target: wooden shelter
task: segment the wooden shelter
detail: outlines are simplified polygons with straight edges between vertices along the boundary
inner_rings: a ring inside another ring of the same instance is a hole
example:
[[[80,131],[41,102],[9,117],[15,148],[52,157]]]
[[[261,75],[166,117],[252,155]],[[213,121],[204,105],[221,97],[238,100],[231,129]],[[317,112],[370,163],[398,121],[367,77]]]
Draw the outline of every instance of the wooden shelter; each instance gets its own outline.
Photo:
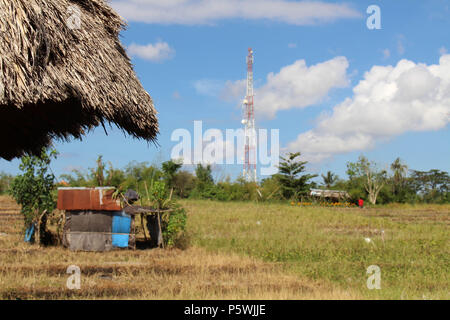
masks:
[[[62,244],[73,251],[108,251],[119,248],[136,249],[136,236],[135,219],[136,215],[140,215],[141,221],[141,227],[149,247],[164,246],[161,227],[161,213],[171,210],[159,210],[149,207],[130,205],[123,196],[125,203],[113,197],[116,189],[112,187],[96,187],[92,188],[82,187],[60,187],[58,191],[57,209],[64,211],[64,223],[62,239]],[[145,230],[144,223],[148,229],[150,238],[148,240]]]
[[[135,238],[134,215],[126,213],[123,209],[119,200],[113,199],[114,187],[98,187],[96,188],[59,188],[57,206],[59,210],[64,210],[64,216],[63,245],[74,251],[109,251],[115,248],[135,248]]]
[[[151,97],[143,88],[134,71],[124,48],[119,40],[119,33],[125,26],[124,22],[110,7],[104,0],[0,0],[0,118],[3,122],[0,128],[0,157],[8,160],[27,154],[40,154],[41,148],[50,145],[53,138],[66,139],[81,138],[88,130],[105,123],[114,124],[132,136],[154,142],[158,133],[158,124],[155,111]]]

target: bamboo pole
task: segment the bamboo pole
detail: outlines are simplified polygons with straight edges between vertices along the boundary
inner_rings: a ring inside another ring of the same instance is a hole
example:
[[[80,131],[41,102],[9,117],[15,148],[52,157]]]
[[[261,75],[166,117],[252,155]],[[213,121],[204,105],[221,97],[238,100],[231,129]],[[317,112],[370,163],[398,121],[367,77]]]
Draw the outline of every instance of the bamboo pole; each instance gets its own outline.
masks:
[[[158,241],[159,242],[159,239],[161,239],[161,243],[163,250],[164,248],[164,241],[162,233],[162,230],[160,222],[160,211],[158,208],[157,212],[158,226],[159,230],[159,234]],[[158,247],[160,244],[158,243]]]

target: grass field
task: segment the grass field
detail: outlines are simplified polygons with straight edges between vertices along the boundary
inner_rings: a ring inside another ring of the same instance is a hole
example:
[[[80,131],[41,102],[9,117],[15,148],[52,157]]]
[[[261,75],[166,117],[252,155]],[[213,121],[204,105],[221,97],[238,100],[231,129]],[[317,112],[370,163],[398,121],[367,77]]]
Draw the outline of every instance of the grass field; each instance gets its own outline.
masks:
[[[8,198],[0,196],[0,299],[241,299],[449,299],[449,242],[450,206],[396,206],[367,209],[303,208],[287,205],[245,203],[227,203],[187,200],[181,202],[188,212],[188,227],[192,246],[186,250],[154,250],[116,251],[104,253],[74,252],[58,247],[39,248],[23,242],[21,221],[17,215],[18,207]],[[366,268],[370,265],[378,265],[381,269],[381,290],[368,290]],[[69,276],[66,272],[68,265],[78,265],[81,270],[81,290],[70,290],[65,287]],[[371,238],[368,244],[364,238]]]
[[[256,258],[281,265],[287,273],[315,280],[325,281],[340,289],[366,298],[397,299],[450,299],[450,244],[449,240],[450,206],[414,206],[404,205],[363,209],[356,208],[348,209],[310,207],[306,208],[287,205],[236,203],[222,203],[202,201],[186,201],[182,204],[191,212],[189,222],[195,246],[207,248],[212,252],[231,252]],[[366,284],[368,276],[365,271],[371,265],[378,265],[381,270],[381,290],[368,290]]]

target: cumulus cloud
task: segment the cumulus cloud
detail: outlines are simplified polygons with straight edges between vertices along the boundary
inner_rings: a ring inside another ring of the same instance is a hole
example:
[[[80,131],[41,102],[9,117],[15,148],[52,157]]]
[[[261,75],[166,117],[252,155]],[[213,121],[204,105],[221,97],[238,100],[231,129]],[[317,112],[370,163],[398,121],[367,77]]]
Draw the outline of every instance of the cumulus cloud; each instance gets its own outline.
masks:
[[[302,108],[319,103],[324,99],[332,88],[340,88],[348,86],[347,70],[349,63],[345,57],[336,57],[336,58],[308,67],[305,60],[297,60],[294,64],[284,67],[277,74],[269,73],[265,84],[261,87],[257,89],[255,93],[258,105],[256,109],[257,114],[264,117],[273,118],[278,111],[294,108]]]
[[[140,58],[146,60],[154,62],[159,62],[173,58],[175,54],[175,50],[169,46],[169,43],[159,41],[154,44],[140,45],[133,43],[128,47],[128,52],[131,56],[135,56]]]
[[[310,160],[319,161],[337,154],[373,148],[378,141],[385,141],[406,132],[438,130],[446,127],[450,120],[450,55],[442,55],[438,65],[432,65],[418,64],[408,60],[400,60],[396,66],[375,66],[370,70],[353,90],[353,97],[347,99],[340,104],[334,107],[332,113],[320,117],[315,128],[299,135],[296,140],[288,144],[288,150],[300,150],[305,153]]]
[[[221,94],[221,98],[226,101],[233,101],[241,99],[243,99],[246,93],[246,88],[247,82],[246,78],[241,80],[233,81],[227,80],[222,90]]]
[[[197,25],[202,24],[211,24],[217,21],[227,19],[265,19],[297,25],[309,25],[321,23],[332,22],[339,19],[358,18],[362,17],[361,13],[346,4],[327,3],[322,1],[298,1],[276,0],[166,0],[113,0],[111,4],[126,20],[148,23]]]
[[[292,64],[284,67],[277,73],[272,72],[267,75],[265,83],[261,87],[255,88],[255,108],[256,116],[260,118],[273,119],[278,111],[296,108],[304,108],[319,103],[325,99],[332,88],[340,88],[348,86],[349,82],[347,75],[347,70],[349,63],[345,57],[337,57],[330,60],[307,67],[305,60],[298,60]],[[222,98],[229,100],[243,99],[246,92],[246,79],[234,81],[227,81],[221,94]]]

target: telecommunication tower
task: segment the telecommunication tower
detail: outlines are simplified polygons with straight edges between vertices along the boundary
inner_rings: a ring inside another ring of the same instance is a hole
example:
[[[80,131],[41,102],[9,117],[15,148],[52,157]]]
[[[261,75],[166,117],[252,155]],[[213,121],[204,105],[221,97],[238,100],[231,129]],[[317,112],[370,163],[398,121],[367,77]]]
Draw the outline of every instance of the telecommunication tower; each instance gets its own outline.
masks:
[[[243,176],[246,181],[251,182],[257,182],[256,167],[256,152],[257,142],[255,125],[254,106],[253,77],[253,50],[249,47],[247,58],[247,89],[246,96],[243,102],[243,118],[242,123],[244,126],[244,159]]]

